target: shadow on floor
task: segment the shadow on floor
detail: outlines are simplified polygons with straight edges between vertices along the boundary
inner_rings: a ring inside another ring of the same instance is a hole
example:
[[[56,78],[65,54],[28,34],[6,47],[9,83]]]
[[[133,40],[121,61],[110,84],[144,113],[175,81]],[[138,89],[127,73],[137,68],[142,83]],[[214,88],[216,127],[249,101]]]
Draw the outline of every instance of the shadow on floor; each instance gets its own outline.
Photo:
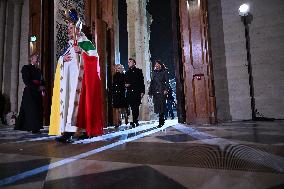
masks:
[[[44,184],[44,189],[68,189],[72,188],[89,189],[93,188],[100,189],[104,188],[104,189],[108,188],[113,189],[133,189],[137,188],[150,189],[155,189],[159,188],[164,189],[185,189],[185,187],[171,179],[167,177],[150,167],[146,166],[138,166],[140,167],[135,167],[117,170],[106,172],[80,176],[49,181]]]

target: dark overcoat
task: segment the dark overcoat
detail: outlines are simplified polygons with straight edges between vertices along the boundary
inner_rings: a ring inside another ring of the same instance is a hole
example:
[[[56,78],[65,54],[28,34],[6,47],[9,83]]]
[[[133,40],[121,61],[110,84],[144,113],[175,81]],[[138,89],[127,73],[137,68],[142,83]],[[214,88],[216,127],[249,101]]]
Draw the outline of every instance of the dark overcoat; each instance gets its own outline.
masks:
[[[166,94],[164,94],[164,91],[168,91],[169,89],[169,83],[168,74],[166,70],[164,69],[160,69],[162,70],[156,70],[153,72],[153,76],[150,84],[149,93],[150,96],[153,96],[154,108],[154,112],[157,113],[165,113],[166,111]]]
[[[126,96],[125,79],[125,74],[123,73],[116,72],[113,77],[113,85],[112,89],[113,101],[113,108],[125,108],[127,107],[126,100]]]
[[[42,93],[40,90],[40,86],[43,86],[44,84],[43,78],[40,69],[30,64],[28,65],[24,65],[21,71],[23,80],[25,87],[23,93],[21,105],[19,115],[17,119],[16,120],[15,130],[36,131],[37,131],[43,128],[43,116],[42,97]]]
[[[125,73],[126,79],[126,84],[130,84],[129,85],[127,88],[127,101],[128,105],[133,106],[139,106],[141,103],[141,93],[145,94],[145,90],[144,79],[143,74],[141,69],[137,68],[135,66],[131,68]]]

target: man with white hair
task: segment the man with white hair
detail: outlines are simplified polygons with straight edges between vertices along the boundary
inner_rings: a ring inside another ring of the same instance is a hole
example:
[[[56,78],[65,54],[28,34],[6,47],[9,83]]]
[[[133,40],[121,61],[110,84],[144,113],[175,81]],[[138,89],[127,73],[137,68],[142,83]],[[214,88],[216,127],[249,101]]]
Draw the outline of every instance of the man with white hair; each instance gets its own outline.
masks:
[[[61,135],[61,137],[57,138],[57,141],[62,142],[70,142],[71,137],[76,133],[76,137],[80,137],[82,135],[82,131],[86,131],[87,136],[94,136],[102,134],[103,130],[102,103],[100,73],[97,51],[94,46],[81,31],[80,25],[69,22],[68,27],[68,34],[69,40],[67,49],[60,57],[57,65],[54,83],[52,102],[49,135]]]

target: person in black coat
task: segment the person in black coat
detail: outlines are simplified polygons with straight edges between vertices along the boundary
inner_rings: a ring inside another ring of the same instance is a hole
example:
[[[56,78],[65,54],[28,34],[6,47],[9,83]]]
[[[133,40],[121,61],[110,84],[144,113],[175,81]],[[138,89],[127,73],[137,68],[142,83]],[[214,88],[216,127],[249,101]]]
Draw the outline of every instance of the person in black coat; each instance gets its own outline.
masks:
[[[127,99],[127,105],[131,107],[133,118],[133,122],[130,123],[132,127],[138,126],[139,125],[138,121],[139,113],[139,107],[141,103],[141,99],[142,99],[145,93],[144,77],[143,76],[142,70],[136,67],[136,62],[134,59],[130,58],[129,59],[128,63],[129,69],[125,74],[126,78],[126,84],[125,84],[127,91],[126,95]]]
[[[149,93],[150,96],[153,96],[154,108],[154,112],[158,114],[159,114],[159,123],[158,127],[162,127],[164,125],[165,121],[166,103],[166,96],[168,92],[169,88],[169,83],[168,74],[164,67],[164,65],[158,60],[156,60],[152,79],[150,84]]]
[[[31,64],[27,65],[24,65],[21,71],[23,80],[25,86],[22,98],[20,110],[18,117],[16,120],[16,124],[14,128],[15,130],[32,131],[32,133],[40,133],[40,131],[43,127],[43,116],[42,97],[44,94],[44,82],[41,71],[38,67],[39,63],[37,54],[31,55]]]
[[[112,96],[113,98],[113,108],[115,113],[114,124],[117,127],[121,125],[121,116],[125,117],[125,121],[126,125],[128,123],[128,119],[126,113],[127,104],[126,101],[126,97],[125,78],[124,69],[123,65],[119,64],[116,64],[115,67],[115,73],[113,76]]]

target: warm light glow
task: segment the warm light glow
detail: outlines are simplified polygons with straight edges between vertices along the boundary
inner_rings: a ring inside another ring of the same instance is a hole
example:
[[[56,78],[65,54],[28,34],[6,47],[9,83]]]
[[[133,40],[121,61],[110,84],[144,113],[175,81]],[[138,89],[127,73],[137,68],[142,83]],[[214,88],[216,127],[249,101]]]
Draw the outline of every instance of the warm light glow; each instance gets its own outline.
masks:
[[[187,9],[189,10],[189,3],[190,2],[186,1],[187,5]]]
[[[242,4],[239,8],[239,15],[242,16],[247,16],[249,12],[250,7],[249,6],[248,4]]]
[[[36,48],[36,44],[34,42],[30,42],[30,54],[33,54],[35,52]]]

